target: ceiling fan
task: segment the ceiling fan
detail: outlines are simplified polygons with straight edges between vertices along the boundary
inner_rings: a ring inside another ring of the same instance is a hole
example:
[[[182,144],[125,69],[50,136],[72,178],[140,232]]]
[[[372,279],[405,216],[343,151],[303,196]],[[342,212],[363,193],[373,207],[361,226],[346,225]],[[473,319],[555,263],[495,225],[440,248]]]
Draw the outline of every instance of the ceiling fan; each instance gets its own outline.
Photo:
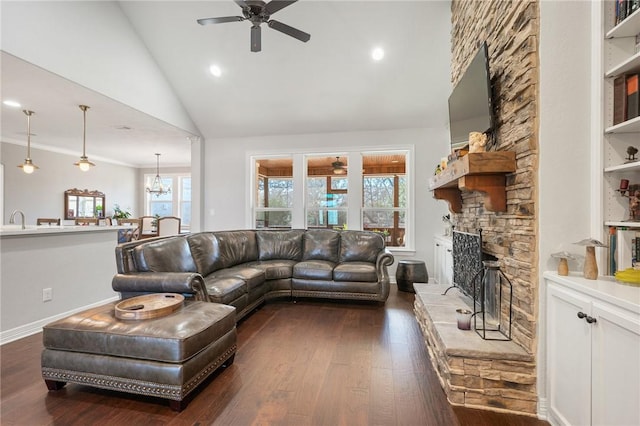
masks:
[[[339,157],[336,157],[336,161],[332,162],[333,173],[339,175],[348,173],[344,162],[340,161]]]
[[[261,24],[266,23],[269,27],[295,38],[306,43],[310,38],[310,34],[297,29],[275,20],[270,19],[272,14],[296,2],[298,0],[273,0],[268,3],[260,0],[234,0],[242,9],[243,16],[233,16],[209,18],[198,19],[197,22],[201,25],[234,22],[248,20],[252,23],[251,30],[251,52],[257,52],[261,51]]]

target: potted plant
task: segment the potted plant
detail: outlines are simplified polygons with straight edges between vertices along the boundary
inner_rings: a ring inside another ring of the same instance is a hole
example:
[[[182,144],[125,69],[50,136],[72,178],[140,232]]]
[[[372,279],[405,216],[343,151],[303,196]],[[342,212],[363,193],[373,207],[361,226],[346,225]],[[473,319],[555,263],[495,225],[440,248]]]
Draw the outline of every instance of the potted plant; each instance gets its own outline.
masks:
[[[121,219],[131,218],[131,214],[129,211],[125,211],[120,208],[118,204],[114,204],[114,212],[112,218],[117,221]]]

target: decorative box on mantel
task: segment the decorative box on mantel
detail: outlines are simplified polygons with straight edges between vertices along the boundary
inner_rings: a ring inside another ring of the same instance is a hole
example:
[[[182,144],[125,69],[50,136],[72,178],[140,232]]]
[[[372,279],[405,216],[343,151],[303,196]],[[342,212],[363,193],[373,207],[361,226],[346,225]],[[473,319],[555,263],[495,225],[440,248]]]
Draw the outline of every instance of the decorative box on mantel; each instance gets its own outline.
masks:
[[[491,151],[493,152],[470,153],[450,163],[444,171],[429,180],[429,189],[433,191],[434,198],[448,201],[451,212],[458,213],[462,212],[462,204],[461,191],[478,191],[485,194],[484,201],[485,207],[489,212],[506,211],[506,174],[516,172],[515,152],[509,151]]]

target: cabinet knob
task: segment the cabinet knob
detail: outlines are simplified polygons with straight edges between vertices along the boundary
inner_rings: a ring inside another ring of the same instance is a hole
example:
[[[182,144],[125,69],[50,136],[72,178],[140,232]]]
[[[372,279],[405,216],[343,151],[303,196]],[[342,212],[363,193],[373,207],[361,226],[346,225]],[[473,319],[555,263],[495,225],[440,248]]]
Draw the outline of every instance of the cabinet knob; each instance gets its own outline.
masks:
[[[586,314],[582,312],[578,312],[577,315],[578,318],[583,319],[587,317],[587,314]]]
[[[447,252],[451,253],[452,251],[452,249],[447,249]]]
[[[597,322],[596,318],[590,317],[592,316],[587,316],[586,319],[587,323],[592,324]]]

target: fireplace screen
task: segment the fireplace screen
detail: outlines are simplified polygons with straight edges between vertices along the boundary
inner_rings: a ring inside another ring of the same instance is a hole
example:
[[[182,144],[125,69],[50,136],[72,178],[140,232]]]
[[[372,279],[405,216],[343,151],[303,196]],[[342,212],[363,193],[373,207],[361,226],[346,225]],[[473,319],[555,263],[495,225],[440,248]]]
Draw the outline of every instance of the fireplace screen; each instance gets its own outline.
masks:
[[[479,291],[479,285],[474,286],[473,279],[478,280],[482,278],[476,275],[483,268],[482,259],[482,232],[480,229],[477,234],[458,231],[453,231],[453,287],[455,287],[474,300],[480,295],[474,295],[474,288]]]

